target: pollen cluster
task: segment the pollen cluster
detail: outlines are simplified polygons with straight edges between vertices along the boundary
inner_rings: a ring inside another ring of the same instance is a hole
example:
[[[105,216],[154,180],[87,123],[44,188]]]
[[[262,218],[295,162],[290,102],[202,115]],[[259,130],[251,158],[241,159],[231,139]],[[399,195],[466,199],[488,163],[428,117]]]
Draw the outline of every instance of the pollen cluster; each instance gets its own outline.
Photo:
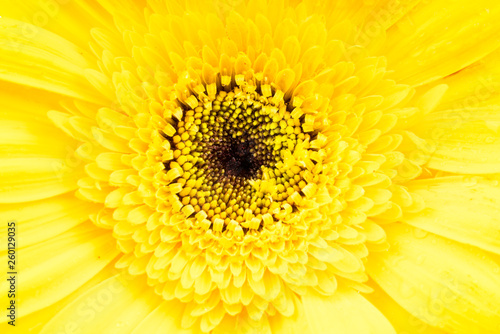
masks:
[[[305,165],[292,160],[294,154],[318,152],[310,147],[310,135],[303,132],[300,111],[288,111],[286,103],[279,96],[268,98],[261,95],[256,86],[236,87],[228,93],[222,89],[213,99],[206,94],[185,102],[193,104],[177,110],[179,118],[165,136],[171,146],[171,150],[166,154],[173,158],[165,163],[168,186],[173,195],[170,200],[177,210],[185,213],[188,219],[193,216],[196,224],[216,232],[232,231],[236,236],[241,237],[249,230],[259,230],[266,224],[283,219],[297,208],[302,198],[313,186],[304,179],[311,179],[312,174]],[[316,164],[310,160],[310,168]]]

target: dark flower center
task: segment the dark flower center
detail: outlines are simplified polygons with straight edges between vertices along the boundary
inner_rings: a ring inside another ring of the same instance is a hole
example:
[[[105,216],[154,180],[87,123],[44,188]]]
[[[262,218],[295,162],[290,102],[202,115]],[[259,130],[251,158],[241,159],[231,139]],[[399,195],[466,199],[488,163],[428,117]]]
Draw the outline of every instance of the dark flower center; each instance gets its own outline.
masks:
[[[214,154],[218,159],[226,175],[241,178],[251,179],[256,177],[256,175],[262,164],[256,155],[252,151],[254,144],[252,141],[243,140],[239,142],[230,140],[229,145],[221,146],[214,145]]]
[[[302,131],[302,117],[291,113],[284,102],[275,103],[271,97],[263,97],[259,91],[247,92],[237,88],[230,92],[220,91],[215,97],[199,96],[196,107],[185,106],[175,125],[176,133],[169,139],[173,152],[172,160],[164,162],[167,172],[167,181],[173,194],[172,205],[182,210],[189,217],[198,215],[198,219],[208,219],[211,228],[217,231],[222,225],[222,231],[231,224],[241,224],[245,232],[249,228],[257,228],[265,218],[268,222],[273,212],[284,211],[290,213],[295,202],[303,195],[301,191],[306,185],[304,176],[313,177],[306,173],[305,166],[297,164],[294,154],[309,149],[310,135]],[[286,204],[288,209],[281,208]]]

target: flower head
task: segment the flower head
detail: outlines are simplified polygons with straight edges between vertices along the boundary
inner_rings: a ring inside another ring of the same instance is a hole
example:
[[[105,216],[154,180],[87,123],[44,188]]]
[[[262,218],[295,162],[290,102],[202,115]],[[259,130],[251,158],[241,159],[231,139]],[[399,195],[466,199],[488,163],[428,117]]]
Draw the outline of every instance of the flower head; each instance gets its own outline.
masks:
[[[0,77],[14,93],[13,102],[28,88],[36,93],[36,118],[30,120],[28,103],[20,104],[22,112],[5,114],[28,128],[14,133],[19,146],[3,159],[1,200],[25,208],[20,218],[6,208],[8,219],[25,220],[48,216],[43,235],[31,238],[24,252],[33,259],[38,249],[48,253],[60,246],[65,253],[25,267],[31,274],[57,264],[70,273],[59,294],[51,297],[52,282],[41,286],[42,302],[25,301],[29,322],[57,314],[41,331],[54,333],[73,321],[84,332],[95,330],[85,318],[73,319],[88,308],[98,312],[99,329],[126,333],[136,331],[226,333],[237,331],[247,333],[315,332],[363,333],[411,330],[411,315],[419,327],[461,333],[492,333],[499,329],[500,314],[494,306],[499,294],[499,176],[497,74],[482,88],[483,76],[493,70],[500,41],[495,36],[498,5],[457,3],[446,13],[444,2],[360,1],[353,6],[344,1],[332,3],[261,1],[211,2],[159,1],[117,3],[112,0],[58,5],[53,25],[40,28],[18,21],[17,10],[7,11],[2,40],[13,34],[16,42],[3,44],[6,63]],[[59,30],[77,9],[89,17],[65,32]],[[472,12],[464,28],[447,30]],[[460,40],[476,31],[480,24],[481,38]],[[462,52],[461,56],[443,64],[444,57]],[[464,104],[472,96],[479,100],[474,106]],[[111,294],[109,303],[104,299],[102,290]]]

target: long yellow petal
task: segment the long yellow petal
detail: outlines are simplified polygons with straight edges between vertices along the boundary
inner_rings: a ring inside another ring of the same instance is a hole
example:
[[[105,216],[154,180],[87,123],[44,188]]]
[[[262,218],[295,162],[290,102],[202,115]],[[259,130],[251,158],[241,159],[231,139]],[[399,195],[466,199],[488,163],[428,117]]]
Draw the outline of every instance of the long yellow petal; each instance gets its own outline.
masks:
[[[7,156],[11,158],[16,156],[23,157],[59,157],[63,158],[72,153],[71,148],[76,147],[76,142],[66,136],[58,129],[51,125],[33,121],[29,122],[14,120],[8,120],[2,119],[0,126],[0,156],[3,157]]]
[[[75,198],[74,194],[70,193],[33,202],[10,204],[0,204],[0,220],[5,222],[10,221],[15,221],[20,232],[18,235],[18,246],[23,248],[53,238],[62,233],[89,219],[89,213],[96,210],[95,205]],[[0,228],[0,240],[6,240],[7,236],[7,224],[3,224]]]
[[[212,332],[212,334],[238,333],[251,334],[272,334],[271,328],[268,321],[267,317],[263,317],[260,321],[254,321],[248,317],[245,313],[244,315],[238,315],[234,317],[226,315],[222,321]]]
[[[55,303],[68,295],[86,282],[118,255],[112,236],[89,223],[72,229],[51,240],[26,248],[22,248],[17,251],[18,262],[15,267],[19,273],[17,291],[18,309],[22,311],[24,316]],[[8,281],[2,279],[1,286],[1,291],[7,291]],[[7,264],[7,252],[2,253],[1,259]],[[2,297],[2,302],[6,303],[7,294]]]
[[[0,116],[2,120],[22,121],[27,122],[36,122],[37,124],[52,125],[52,123],[47,117],[47,111],[53,109],[59,109],[61,102],[67,103],[73,100],[51,92],[5,81],[0,81]],[[31,97],[28,100],[27,96]]]
[[[59,301],[51,305],[41,309],[28,315],[21,313],[23,312],[18,313],[19,318],[16,321],[16,331],[24,333],[37,334],[43,329],[44,325],[50,321],[52,317],[65,307],[98,284],[107,279],[118,274],[119,272],[114,266],[115,261],[112,261],[83,285],[67,296]],[[7,323],[0,324],[0,333],[8,333],[13,327]]]
[[[193,334],[196,332],[192,329],[183,329],[181,326],[181,321],[184,310],[184,304],[174,301],[164,301],[156,308],[133,330],[132,334],[153,333],[165,333],[188,334]]]
[[[417,214],[408,214],[401,219],[405,222],[416,227],[463,243],[470,244],[495,253],[500,254],[500,186],[495,182],[490,182],[477,178],[457,176],[415,181],[407,184],[408,190],[422,196],[427,208]]]
[[[500,173],[500,108],[495,106],[456,111],[452,110],[433,112],[422,118],[420,123],[412,128],[413,134],[409,134],[409,138],[412,144],[405,153],[418,164],[424,164],[431,168],[454,173],[469,174],[479,174]]]
[[[500,20],[500,3],[487,0],[482,0],[467,2],[461,1],[436,0],[432,1],[423,1],[391,28],[387,31],[387,43],[383,47],[384,53],[388,59],[388,68],[394,69],[394,77],[398,82],[415,85],[420,85],[444,77],[460,70],[489,54],[500,45],[500,39],[498,35]]]
[[[477,108],[499,105],[500,101],[500,48],[488,55],[488,56],[460,71],[438,81],[440,83],[446,84],[449,88],[447,93],[435,110],[451,110],[457,113],[456,117],[460,117],[465,120],[467,115],[474,112],[472,111]],[[422,87],[423,90],[427,90],[431,84],[435,86],[436,82]]]
[[[14,158],[10,159],[0,159],[0,203],[16,203],[37,200],[50,197],[77,189],[77,181],[82,175],[80,168],[71,164],[69,160],[52,158]]]
[[[422,321],[408,312],[393,300],[381,287],[370,281],[369,286],[373,288],[375,292],[370,293],[365,296],[371,303],[385,315],[394,327],[397,333],[414,334],[445,334],[447,333]]]
[[[95,66],[86,58],[82,56],[83,51],[70,42],[44,29],[19,21],[1,17],[0,22],[0,79],[73,97],[90,101],[105,103],[106,99],[96,90],[90,84],[85,77],[84,70]]]
[[[301,300],[294,294],[292,294],[295,311],[293,315],[289,317],[286,317],[279,314],[273,317],[269,320],[271,328],[272,333],[287,334],[314,334],[309,324],[304,311],[304,307]]]
[[[385,334],[396,333],[386,317],[369,302],[357,292],[350,288],[346,289],[339,288],[332,297],[321,296],[313,293],[309,293],[302,298],[305,314],[314,333],[335,334],[363,334],[367,333],[380,334]]]
[[[118,274],[100,283],[85,293],[81,294],[75,301],[64,308],[47,323],[41,332],[47,334],[64,332],[69,324],[74,331],[78,330],[82,333],[129,333],[163,301],[146,283],[144,277],[133,278],[125,274]]]
[[[372,253],[367,265],[368,273],[395,301],[420,320],[449,332],[469,334],[497,334],[500,321],[500,310],[497,305],[500,298],[500,267],[487,253],[471,246],[467,246],[430,233],[424,233],[406,224],[396,223],[385,228],[388,240],[391,246],[387,252]]]
[[[102,7],[110,14],[111,14],[118,29],[127,30],[132,26],[136,29],[140,30],[145,28],[144,16],[142,14],[146,5],[146,0],[126,0],[122,1],[114,0],[97,0]],[[173,1],[168,2],[172,3]]]
[[[30,0],[19,2],[13,7],[11,0],[0,0],[0,8],[2,8],[2,16],[22,21],[47,30],[71,41],[83,49],[90,51],[88,43],[90,29],[96,27],[112,25],[112,20],[108,13],[95,1],[91,0],[73,0],[69,1],[59,0],[48,0],[44,1]],[[76,21],[75,17],[79,17]]]

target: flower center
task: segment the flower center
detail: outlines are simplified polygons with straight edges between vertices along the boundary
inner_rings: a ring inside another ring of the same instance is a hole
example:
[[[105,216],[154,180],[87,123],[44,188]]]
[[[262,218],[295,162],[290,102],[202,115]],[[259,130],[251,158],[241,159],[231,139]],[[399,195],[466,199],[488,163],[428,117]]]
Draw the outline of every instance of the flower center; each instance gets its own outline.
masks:
[[[165,163],[170,190],[176,194],[175,201],[179,209],[189,217],[196,217],[213,230],[224,231],[231,226],[233,230],[237,227],[245,233],[250,229],[261,229],[264,222],[263,217],[270,221],[272,217],[262,215],[277,213],[284,204],[288,203],[288,211],[292,213],[295,202],[289,198],[296,192],[299,196],[306,183],[303,178],[305,169],[297,165],[283,164],[284,159],[290,159],[297,150],[301,150],[310,139],[310,135],[302,132],[300,115],[289,113],[285,100],[264,97],[260,89],[236,86],[228,92],[220,90],[212,98],[203,94],[196,99],[187,100],[182,109],[182,115],[177,123],[172,125],[176,130],[173,136],[164,135],[170,142],[173,152],[173,159]]]
[[[229,142],[224,143],[220,145],[215,144],[213,148],[214,159],[222,164],[222,172],[233,179],[251,179],[255,177],[260,168],[263,164],[255,154],[255,142],[252,140],[242,139],[234,141],[229,138]]]

